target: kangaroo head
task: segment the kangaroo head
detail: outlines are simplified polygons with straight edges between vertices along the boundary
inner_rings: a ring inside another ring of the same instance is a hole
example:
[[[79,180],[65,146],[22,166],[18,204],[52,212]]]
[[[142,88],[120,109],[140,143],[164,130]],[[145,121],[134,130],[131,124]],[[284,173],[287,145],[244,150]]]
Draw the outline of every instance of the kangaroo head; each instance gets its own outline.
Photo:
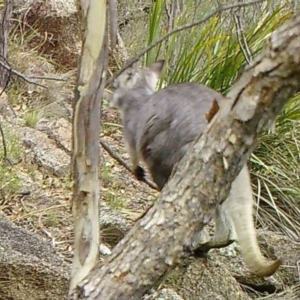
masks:
[[[149,95],[155,92],[156,86],[160,75],[162,71],[165,64],[165,60],[159,60],[144,68],[138,68],[136,64],[128,68],[123,72],[120,75],[114,82],[113,87],[114,85],[115,90],[110,100],[110,107],[121,108],[123,99],[125,95],[129,95],[135,93],[140,96]]]

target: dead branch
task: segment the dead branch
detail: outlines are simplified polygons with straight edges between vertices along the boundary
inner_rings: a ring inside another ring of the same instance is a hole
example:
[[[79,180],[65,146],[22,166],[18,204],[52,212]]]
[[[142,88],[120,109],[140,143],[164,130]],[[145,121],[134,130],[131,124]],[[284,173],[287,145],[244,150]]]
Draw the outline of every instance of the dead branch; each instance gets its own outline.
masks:
[[[28,77],[21,73],[15,70],[2,61],[0,59],[0,66],[7,70],[12,74],[20,78],[26,82],[30,84],[31,84],[42,87],[48,89],[48,87],[44,85],[31,80]]]
[[[117,9],[116,0],[109,0],[109,8],[108,6],[109,14],[108,13],[109,20],[108,24],[109,30],[109,36],[110,46],[110,50],[113,51],[116,46],[117,40],[118,25],[118,21],[117,16],[118,18]]]

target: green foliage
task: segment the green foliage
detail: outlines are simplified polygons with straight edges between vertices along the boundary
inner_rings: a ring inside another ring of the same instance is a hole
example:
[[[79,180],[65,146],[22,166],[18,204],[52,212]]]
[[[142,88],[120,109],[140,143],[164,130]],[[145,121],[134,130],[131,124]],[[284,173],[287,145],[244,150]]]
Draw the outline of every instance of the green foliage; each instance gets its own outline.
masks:
[[[214,17],[200,25],[173,35],[168,39],[164,46],[159,45],[150,51],[146,58],[145,64],[155,61],[160,56],[164,58],[168,63],[168,67],[166,71],[166,80],[168,84],[183,82],[200,82],[209,86],[223,93],[225,93],[236,79],[240,68],[246,63],[245,58],[236,35],[237,30],[233,21],[228,23],[228,19],[232,16],[227,14],[226,16],[220,15]],[[266,9],[257,12],[259,23],[250,23],[245,26],[245,38],[252,55],[254,55],[261,51],[266,37],[291,16],[291,12],[285,12],[282,8],[278,7],[271,12],[267,12]],[[148,44],[150,44],[166,33],[165,5],[166,0],[160,0],[154,5],[150,15],[149,36]],[[195,17],[190,14],[194,13],[197,17],[197,21],[204,14],[202,10],[196,14],[192,8],[194,1],[188,1],[183,11],[175,20],[174,29],[188,23]]]
[[[35,109],[37,110],[30,110],[26,111],[23,115],[23,118],[25,122],[25,125],[29,127],[34,128],[43,115],[43,114],[42,110]]]
[[[299,124],[300,116],[300,94],[291,99],[284,109],[282,113],[277,119],[275,125],[275,131],[270,133],[266,133],[261,136],[259,145],[252,156],[251,163],[256,179],[257,184],[256,192],[258,195],[258,206],[261,210],[258,216],[259,222],[273,228],[280,227],[285,233],[295,237],[299,236],[300,230],[300,221],[299,217],[300,213],[300,175],[299,171],[300,153],[300,128]],[[273,215],[275,210],[276,216]]]
[[[47,212],[44,216],[44,225],[47,227],[54,227],[58,224],[59,220],[59,219],[58,215],[54,212]]]
[[[2,164],[0,175],[0,189],[1,193],[6,194],[4,195],[15,194],[20,188],[20,180],[17,175],[17,171],[9,166],[3,166]]]
[[[253,172],[253,182],[256,186],[254,190],[258,196],[259,222],[281,230],[294,236],[300,235],[299,207],[300,201],[299,166],[300,128],[299,124],[300,116],[300,95],[289,101],[281,115],[277,119],[275,124],[276,132],[262,135],[260,145],[254,153],[251,159],[251,165]],[[168,66],[161,84],[169,84],[181,82],[201,82],[224,94],[229,90],[247,63],[239,41],[241,35],[237,36],[237,29],[230,12],[226,12],[210,19],[199,26],[174,34],[165,42],[151,50],[145,59],[145,64],[151,63],[159,57],[166,59]],[[262,49],[268,35],[288,19],[293,14],[286,7],[274,6],[270,11],[270,3],[264,6],[248,7],[240,11],[243,28],[243,37],[252,57],[256,56]],[[192,22],[191,20],[199,20],[212,10],[205,10],[205,6],[200,5],[198,10],[193,6],[196,1],[189,1],[180,13],[176,15],[173,26],[169,26],[165,11],[166,0],[160,0],[154,4],[150,15],[149,34],[149,45],[170,30]]]
[[[105,160],[101,165],[100,170],[102,183],[105,187],[109,185],[113,180],[113,178],[112,167],[108,164],[105,163]]]
[[[105,163],[105,158],[103,158],[103,162],[101,165],[100,174],[101,172],[101,188],[102,196],[105,202],[111,207],[117,210],[121,210],[124,206],[125,204],[125,200],[121,192],[121,190],[125,188],[124,187],[123,182],[118,181],[114,180],[114,176],[111,163]]]
[[[19,103],[20,101],[21,95],[22,97],[22,92],[19,92],[25,90],[25,84],[20,81],[18,81],[14,83],[9,87],[7,95],[8,95],[8,100],[11,105],[15,105]]]
[[[17,175],[18,171],[4,160],[3,161],[4,155],[4,148],[0,147],[1,168],[0,177],[0,189],[1,193],[6,195],[9,194],[13,194],[17,192],[20,188],[20,180]],[[12,162],[20,160],[22,153],[22,149],[20,140],[18,136],[14,134],[13,130],[1,124],[4,132],[5,137],[5,141],[7,152],[7,158]]]
[[[107,190],[104,195],[105,200],[108,205],[113,208],[117,210],[121,210],[124,206],[124,200],[119,193],[116,192],[112,190]]]
[[[19,136],[14,132],[12,128],[7,126],[3,123],[0,125],[2,126],[5,138],[7,153],[8,158],[12,160],[18,160],[21,158],[23,151],[21,142]],[[4,152],[4,148],[0,146],[0,157],[3,158]]]

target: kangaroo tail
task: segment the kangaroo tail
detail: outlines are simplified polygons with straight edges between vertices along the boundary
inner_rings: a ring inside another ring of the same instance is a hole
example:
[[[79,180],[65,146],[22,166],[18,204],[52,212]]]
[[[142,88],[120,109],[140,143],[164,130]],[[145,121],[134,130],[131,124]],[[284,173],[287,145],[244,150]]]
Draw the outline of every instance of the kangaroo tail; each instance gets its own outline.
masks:
[[[234,223],[237,229],[236,231],[238,239],[241,249],[241,253],[245,263],[249,269],[251,271],[258,276],[262,277],[269,276],[273,275],[277,270],[281,264],[281,260],[277,259],[269,263],[262,254],[258,244],[254,225],[252,219],[249,223],[246,228],[245,228],[241,222],[234,220]]]
[[[240,173],[232,185],[228,203],[229,207],[227,209],[234,224],[238,242],[241,248],[241,253],[246,265],[252,272],[261,277],[270,276],[275,273],[281,264],[280,258],[272,262],[268,262],[262,254],[258,244],[253,218],[253,201],[250,177],[247,167],[245,166]]]

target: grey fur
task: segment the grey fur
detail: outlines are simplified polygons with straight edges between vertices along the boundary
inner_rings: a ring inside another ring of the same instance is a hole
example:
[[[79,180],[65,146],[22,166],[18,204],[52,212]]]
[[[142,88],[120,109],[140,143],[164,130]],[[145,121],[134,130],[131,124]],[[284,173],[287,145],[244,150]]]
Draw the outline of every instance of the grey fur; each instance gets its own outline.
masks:
[[[111,106],[116,107],[120,110],[123,126],[124,137],[133,167],[137,174],[141,175],[139,161],[144,161],[150,172],[154,181],[161,190],[168,180],[175,164],[179,162],[197,135],[205,130],[209,120],[206,114],[212,110],[215,101],[220,107],[226,99],[219,93],[201,84],[193,83],[184,83],[172,85],[155,92],[155,88],[160,74],[164,66],[164,61],[159,61],[149,66],[141,69],[134,67],[124,72],[116,81],[116,90],[111,100]],[[246,165],[234,181],[229,195],[225,202],[218,208],[214,217],[216,225],[215,235],[211,241],[205,240],[206,235],[204,231],[200,239],[202,243],[200,249],[207,251],[212,248],[223,247],[230,244],[237,238],[240,243],[242,254],[247,265],[252,271],[261,276],[267,276],[273,274],[280,265],[279,259],[269,265],[261,253],[257,242],[252,213],[253,203],[251,184],[248,170]]]

